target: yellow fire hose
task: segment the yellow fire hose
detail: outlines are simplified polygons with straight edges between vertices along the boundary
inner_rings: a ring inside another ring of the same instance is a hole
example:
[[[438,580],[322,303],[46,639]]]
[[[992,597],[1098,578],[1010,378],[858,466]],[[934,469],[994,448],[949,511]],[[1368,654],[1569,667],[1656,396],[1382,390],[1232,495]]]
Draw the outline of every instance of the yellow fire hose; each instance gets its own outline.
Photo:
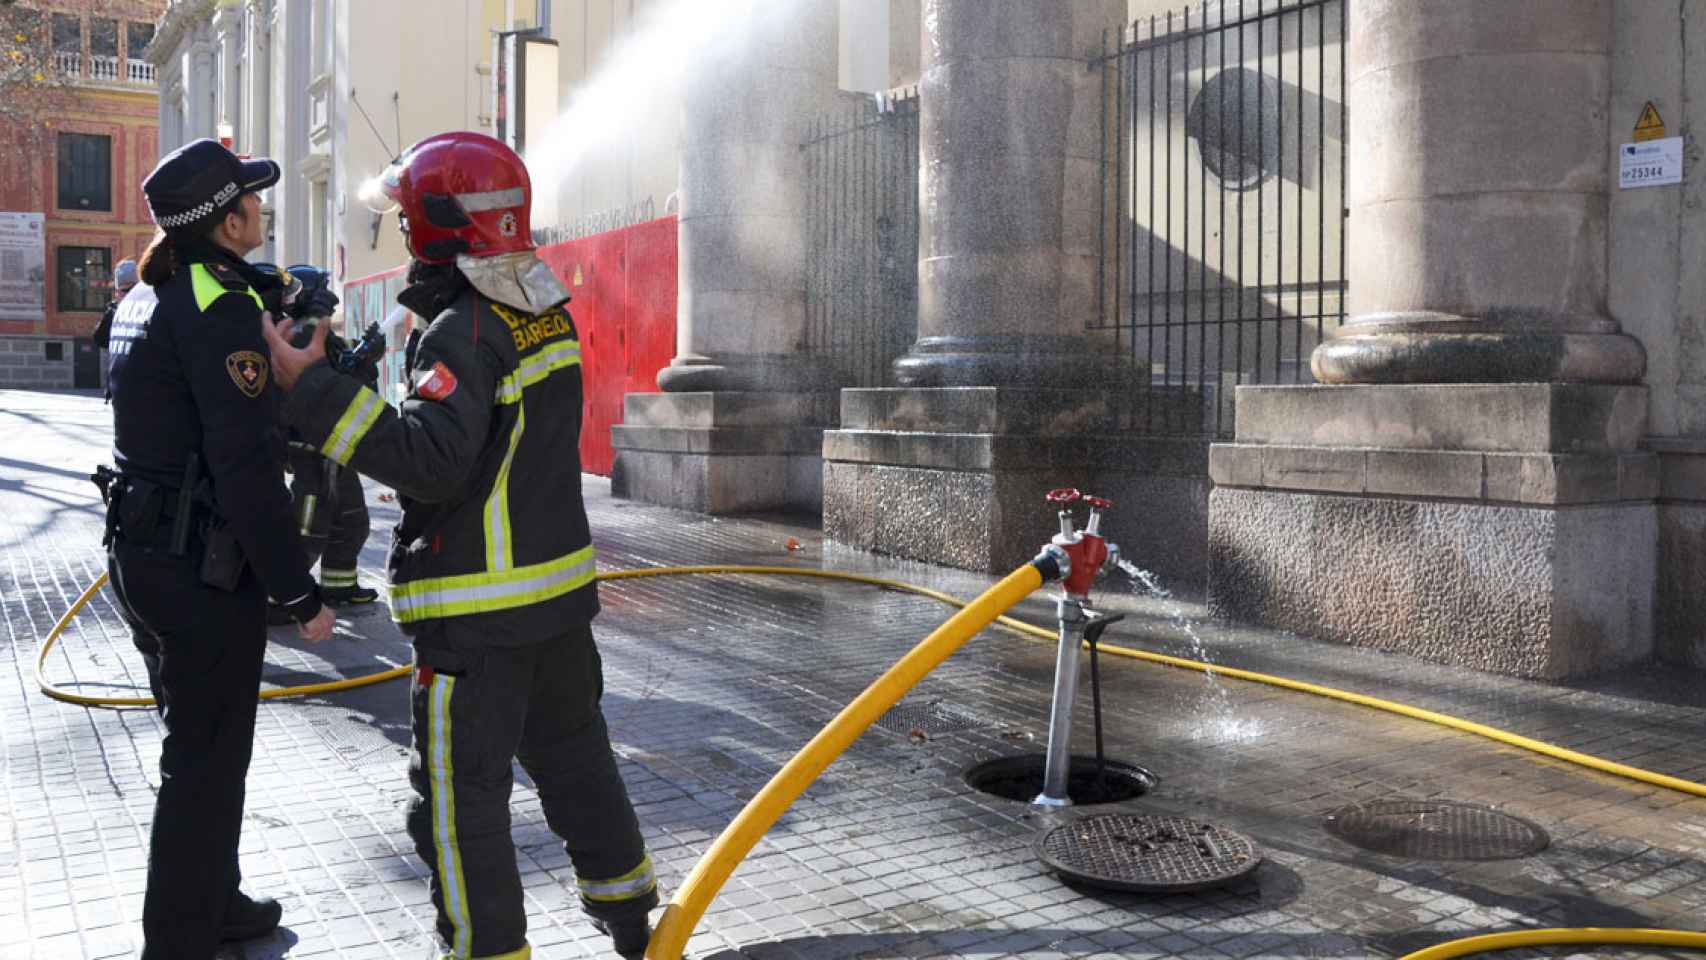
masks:
[[[733,870],[783,812],[869,725],[972,636],[992,622],[1054,643],[1056,632],[1002,615],[1041,584],[1040,574],[1027,563],[969,604],[947,594],[899,581],[856,574],[791,567],[728,565],[650,568],[599,573],[599,580],[690,574],[788,575],[857,582],[929,597],[962,608],[866,689],[782,768],[712,844],[666,908],[646,953],[647,960],[679,960],[696,924]],[[1118,656],[1260,683],[1350,703],[1440,725],[1600,772],[1706,798],[1706,785],[1614,762],[1433,711],[1302,681],[1104,643],[1099,650]],[[1402,960],[1443,960],[1517,947],[1552,945],[1651,945],[1706,950],[1706,933],[1630,928],[1573,928],[1530,930],[1484,935],[1448,942],[1406,955]],[[47,653],[72,620],[107,581],[104,574],[84,591],[43,640],[36,666],[36,681],[43,694],[64,702],[93,706],[149,706],[153,698],[90,697],[63,690],[44,679]],[[314,695],[379,683],[409,674],[405,666],[344,680],[260,691],[262,700]]]

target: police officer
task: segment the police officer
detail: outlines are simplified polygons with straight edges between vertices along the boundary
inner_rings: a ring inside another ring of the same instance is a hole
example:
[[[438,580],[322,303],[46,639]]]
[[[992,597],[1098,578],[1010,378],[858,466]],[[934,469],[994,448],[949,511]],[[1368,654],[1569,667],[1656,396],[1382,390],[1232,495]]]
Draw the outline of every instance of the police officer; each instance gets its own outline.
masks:
[[[271,371],[257,287],[267,282],[242,259],[263,241],[257,192],[277,182],[280,168],[271,160],[241,161],[216,141],[200,139],[166,156],[142,185],[159,232],[141,259],[141,282],[122,302],[113,322],[111,382],[118,477],[107,485],[110,579],[144,658],[165,726],[143,911],[144,960],[206,960],[221,941],[261,936],[278,925],[282,909],[273,899],[254,900],[239,891],[239,840],[266,634],[266,593],[284,598],[305,639],[315,643],[330,636],[334,617],[320,602],[297,541],[276,447]]]
[[[413,638],[415,659],[410,779],[418,795],[408,814],[408,830],[431,871],[437,929],[452,958],[528,956],[522,891],[508,826],[513,756],[536,782],[547,822],[572,859],[583,906],[624,957],[642,957],[649,935],[647,912],[658,902],[652,866],[612,753],[600,706],[603,673],[589,624],[598,610],[593,549],[580,489],[579,436],[583,399],[579,338],[565,308],[568,292],[534,252],[529,229],[530,182],[516,153],[483,134],[450,132],[416,143],[376,183],[382,209],[399,209],[413,263],[400,303],[431,322],[415,349],[410,395],[394,411],[373,391],[319,363],[320,343],[299,351],[287,344],[288,328],[269,331],[289,422],[333,458],[397,489],[403,510],[389,559],[393,616]]]
[[[114,271],[113,294],[92,334],[92,342],[99,353],[101,386],[106,387],[111,328],[119,302],[139,283],[137,261],[127,258],[120,261]]]

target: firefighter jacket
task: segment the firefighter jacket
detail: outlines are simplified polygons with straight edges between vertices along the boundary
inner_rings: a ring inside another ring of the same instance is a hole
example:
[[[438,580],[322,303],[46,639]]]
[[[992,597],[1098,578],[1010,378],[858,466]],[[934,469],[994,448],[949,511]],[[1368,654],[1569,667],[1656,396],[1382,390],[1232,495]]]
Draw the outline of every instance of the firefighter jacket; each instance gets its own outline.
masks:
[[[392,616],[411,635],[425,622],[470,617],[492,644],[517,645],[562,633],[564,625],[588,622],[597,612],[594,554],[580,487],[579,439],[583,398],[579,337],[563,301],[534,315],[481,296],[453,268],[414,284],[398,299],[422,316],[434,316],[414,351],[408,396],[393,410],[374,390],[320,362],[304,372],[287,399],[285,419],[324,455],[397,490],[402,511],[389,556]]]
[[[269,389],[270,354],[261,334],[261,294],[269,280],[237,256],[201,241],[179,242],[180,268],[159,289],[140,283],[119,304],[112,327],[110,346],[115,458],[122,473],[170,491],[174,497],[188,476],[211,482],[208,493],[196,498],[232,530],[267,593],[285,603],[299,622],[311,619],[320,609],[319,599],[299,544],[279,454],[282,447],[275,424],[276,394]]]

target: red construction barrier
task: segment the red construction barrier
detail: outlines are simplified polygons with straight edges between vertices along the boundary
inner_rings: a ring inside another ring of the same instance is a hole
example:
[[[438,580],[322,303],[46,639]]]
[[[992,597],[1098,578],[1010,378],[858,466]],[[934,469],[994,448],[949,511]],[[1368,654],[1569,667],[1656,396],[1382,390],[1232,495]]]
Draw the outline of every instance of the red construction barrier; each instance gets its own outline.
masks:
[[[571,290],[569,309],[580,337],[585,398],[580,451],[583,471],[609,476],[614,459],[610,428],[622,421],[624,394],[632,392],[657,392],[656,375],[675,355],[677,294],[677,220],[673,216],[539,248],[538,253]],[[404,269],[399,268],[344,284],[344,334],[353,339],[372,321],[387,325],[388,352],[381,377],[387,399],[396,402],[401,396],[393,385],[401,383],[404,344],[410,331],[422,322],[407,311],[395,312],[396,296],[402,287]]]
[[[674,358],[676,343],[677,273],[677,220],[672,216],[540,248],[539,255],[570,288],[572,299],[569,308],[580,337],[586,398],[581,439],[582,470],[608,476],[614,461],[610,427],[622,422],[624,394],[632,392],[657,392],[656,374]]]

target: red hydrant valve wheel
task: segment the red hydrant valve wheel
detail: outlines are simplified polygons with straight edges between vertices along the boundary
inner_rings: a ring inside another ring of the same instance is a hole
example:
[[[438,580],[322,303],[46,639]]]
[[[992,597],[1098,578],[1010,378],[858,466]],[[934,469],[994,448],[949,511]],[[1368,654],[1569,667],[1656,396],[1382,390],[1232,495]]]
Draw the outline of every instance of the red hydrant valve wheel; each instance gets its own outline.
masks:
[[[1095,509],[1109,509],[1114,505],[1111,500],[1101,497],[1090,495],[1083,495],[1081,499]]]
[[[1081,497],[1080,491],[1075,488],[1059,488],[1050,491],[1046,496],[1047,502],[1064,505],[1068,505],[1078,501]]]

